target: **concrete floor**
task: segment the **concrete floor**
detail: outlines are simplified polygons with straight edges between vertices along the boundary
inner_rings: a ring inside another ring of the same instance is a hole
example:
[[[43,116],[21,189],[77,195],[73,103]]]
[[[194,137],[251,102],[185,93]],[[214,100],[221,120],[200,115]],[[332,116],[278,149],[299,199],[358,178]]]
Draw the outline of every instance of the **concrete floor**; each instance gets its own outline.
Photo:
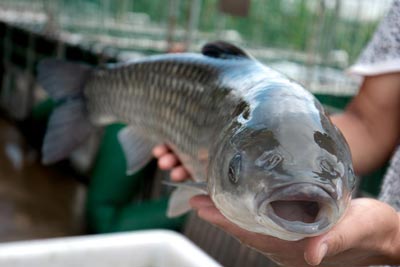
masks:
[[[63,174],[53,168],[45,167],[41,165],[36,151],[29,147],[20,133],[12,124],[0,118],[0,242],[54,237],[81,234],[84,228],[83,217],[85,193],[85,187],[73,177]]]

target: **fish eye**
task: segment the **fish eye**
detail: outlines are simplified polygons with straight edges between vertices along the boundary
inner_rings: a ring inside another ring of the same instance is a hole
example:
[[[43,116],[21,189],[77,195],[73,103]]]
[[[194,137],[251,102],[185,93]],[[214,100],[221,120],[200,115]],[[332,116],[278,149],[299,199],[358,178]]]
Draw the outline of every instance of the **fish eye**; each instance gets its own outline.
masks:
[[[264,168],[262,169],[270,170],[277,166],[283,159],[283,157],[279,154],[275,152],[267,151],[269,152],[265,152],[258,158],[257,159],[255,163],[258,166]]]
[[[329,174],[332,178],[336,178],[338,176],[338,172],[337,171],[332,164],[328,160],[324,159],[323,158],[320,162],[320,166],[323,171]]]
[[[232,184],[236,184],[239,180],[239,176],[241,168],[241,156],[240,154],[236,154],[231,160],[229,164],[228,174],[228,178],[229,180]]]

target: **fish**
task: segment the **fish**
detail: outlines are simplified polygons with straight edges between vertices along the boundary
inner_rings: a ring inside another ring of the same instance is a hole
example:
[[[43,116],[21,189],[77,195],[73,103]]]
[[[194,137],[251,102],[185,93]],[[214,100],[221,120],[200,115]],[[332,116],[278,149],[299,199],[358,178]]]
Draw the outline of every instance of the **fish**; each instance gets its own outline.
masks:
[[[118,122],[127,125],[117,134],[126,158],[128,174],[132,174],[144,166],[153,157],[151,152],[155,145],[163,143],[172,148],[194,180],[180,183],[169,183],[177,186],[169,199],[168,216],[177,216],[191,210],[187,200],[198,194],[208,194],[218,209],[229,221],[246,230],[292,241],[322,234],[332,228],[343,216],[351,200],[351,195],[356,183],[349,146],[340,131],[332,122],[320,102],[300,84],[260,62],[238,46],[222,41],[215,41],[204,45],[200,53],[160,54],[126,62],[94,66],[54,59],[44,59],[38,65],[38,81],[57,105],[50,117],[42,149],[42,162],[47,165],[64,159],[96,131],[109,124]]]

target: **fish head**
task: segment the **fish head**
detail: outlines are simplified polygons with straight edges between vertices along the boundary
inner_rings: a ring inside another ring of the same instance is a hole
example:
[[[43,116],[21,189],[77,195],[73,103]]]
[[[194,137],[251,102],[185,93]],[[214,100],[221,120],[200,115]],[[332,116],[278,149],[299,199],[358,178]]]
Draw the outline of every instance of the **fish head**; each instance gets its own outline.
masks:
[[[314,113],[291,112],[279,114],[278,118],[265,110],[254,109],[247,120],[234,123],[225,129],[217,145],[210,158],[208,182],[210,194],[215,204],[224,216],[237,225],[247,230],[274,236],[286,240],[298,240],[305,237],[319,235],[329,230],[343,215],[351,199],[351,193],[355,185],[355,180],[349,148],[344,138],[316,101]],[[265,117],[261,122],[259,116]],[[266,113],[272,116],[261,115]]]

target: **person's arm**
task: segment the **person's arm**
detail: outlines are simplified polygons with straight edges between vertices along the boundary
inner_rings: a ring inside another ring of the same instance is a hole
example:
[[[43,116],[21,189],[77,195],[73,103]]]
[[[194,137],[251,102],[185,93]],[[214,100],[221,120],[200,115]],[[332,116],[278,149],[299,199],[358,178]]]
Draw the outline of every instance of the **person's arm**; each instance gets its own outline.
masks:
[[[357,96],[352,101],[346,109],[344,113],[338,115],[332,116],[332,120],[342,132],[349,144],[352,153],[353,161],[356,173],[361,174],[367,173],[383,165],[388,159],[399,140],[400,132],[400,73],[392,73],[376,76],[366,77]]]

